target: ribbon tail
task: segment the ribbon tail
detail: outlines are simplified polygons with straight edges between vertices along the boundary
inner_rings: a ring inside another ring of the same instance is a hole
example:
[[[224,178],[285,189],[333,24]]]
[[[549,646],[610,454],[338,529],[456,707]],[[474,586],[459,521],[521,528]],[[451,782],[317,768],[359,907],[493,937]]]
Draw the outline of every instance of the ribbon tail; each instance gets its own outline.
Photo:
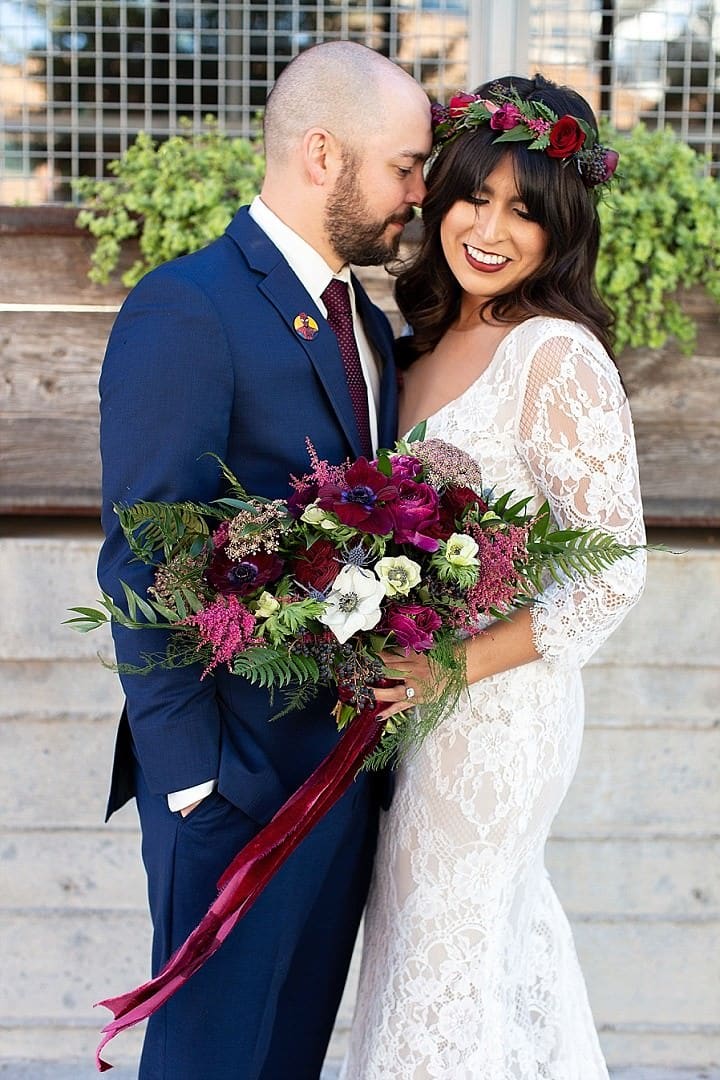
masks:
[[[280,808],[273,817],[233,859],[218,881],[219,894],[199,923],[165,965],[156,977],[129,992],[98,1002],[113,1013],[114,1019],[102,1029],[103,1038],[96,1051],[96,1067],[101,1073],[113,1067],[100,1056],[102,1050],[117,1033],[149,1017],[191,977],[220,946],[239,920],[251,906],[277,871],[315,825],[332,807],[349,787],[366,757],[375,749],[382,735],[383,725],[377,721],[378,707],[371,707],[357,715],[330,752],[308,779]]]

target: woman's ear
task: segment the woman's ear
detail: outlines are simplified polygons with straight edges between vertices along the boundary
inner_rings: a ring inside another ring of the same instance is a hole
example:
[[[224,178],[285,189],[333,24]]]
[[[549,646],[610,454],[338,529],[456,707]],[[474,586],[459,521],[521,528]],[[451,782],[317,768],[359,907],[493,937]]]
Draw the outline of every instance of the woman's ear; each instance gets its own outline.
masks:
[[[305,133],[302,143],[302,157],[304,166],[311,183],[319,187],[333,185],[342,167],[342,156],[339,144],[333,135],[323,128],[312,128]]]

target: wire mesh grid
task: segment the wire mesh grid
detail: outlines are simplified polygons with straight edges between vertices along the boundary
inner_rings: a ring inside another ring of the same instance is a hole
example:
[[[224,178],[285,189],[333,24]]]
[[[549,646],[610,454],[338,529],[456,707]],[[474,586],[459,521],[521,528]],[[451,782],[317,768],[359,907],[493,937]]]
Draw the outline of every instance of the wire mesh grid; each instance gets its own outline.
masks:
[[[669,126],[685,141],[712,160],[709,169],[720,172],[720,0],[530,0],[529,71],[539,71],[582,92],[597,111],[624,132],[640,122],[653,129]]]
[[[439,99],[468,83],[470,23],[484,17],[488,0],[402,0],[398,3],[351,0],[342,3],[262,0],[114,0],[0,0],[0,203],[64,201],[72,198],[72,180],[81,175],[101,176],[142,129],[161,139],[180,130],[182,117],[196,130],[210,113],[229,134],[250,134],[274,79],[295,54],[320,40],[359,40],[401,64]],[[693,146],[720,159],[720,0],[529,0],[527,68],[574,85],[621,129],[642,120],[651,125],[671,124]],[[494,33],[506,33],[507,23],[493,21]]]
[[[0,203],[57,201],[72,198],[72,181],[79,176],[103,176],[109,161],[121,155],[141,129],[160,139],[180,131],[183,123],[197,130],[210,114],[227,133],[247,135],[258,128],[258,114],[275,79],[292,57],[315,42],[339,39],[359,40],[406,67],[435,97],[465,82],[468,10],[464,0],[425,0],[427,11],[412,0],[393,5],[372,2],[326,3],[214,0],[168,0],[160,4],[135,0],[53,0],[37,5],[21,0],[0,0]]]

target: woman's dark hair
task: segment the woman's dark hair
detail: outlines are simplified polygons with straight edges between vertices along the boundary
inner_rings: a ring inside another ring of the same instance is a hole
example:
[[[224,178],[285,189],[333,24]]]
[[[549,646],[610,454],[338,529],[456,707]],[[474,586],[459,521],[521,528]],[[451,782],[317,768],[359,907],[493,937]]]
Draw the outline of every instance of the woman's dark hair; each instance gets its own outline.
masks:
[[[444,257],[441,242],[441,222],[455,202],[474,195],[507,153],[511,154],[518,190],[530,215],[546,232],[548,243],[546,255],[540,267],[512,291],[487,301],[480,310],[500,322],[513,322],[542,314],[576,321],[586,326],[612,355],[610,340],[611,312],[599,296],[593,277],[600,243],[596,193],[586,187],[576,168],[517,142],[494,143],[499,133],[486,125],[461,133],[436,156],[427,176],[427,194],[422,207],[424,235],[417,253],[398,273],[394,294],[401,312],[414,331],[411,337],[401,339],[399,363],[405,366],[420,355],[432,350],[459,314],[461,290]],[[543,102],[560,117],[567,114],[580,118],[597,131],[596,119],[589,105],[579,94],[536,75],[533,79],[509,76],[485,84],[474,92],[490,99],[497,84],[515,91],[522,100]]]

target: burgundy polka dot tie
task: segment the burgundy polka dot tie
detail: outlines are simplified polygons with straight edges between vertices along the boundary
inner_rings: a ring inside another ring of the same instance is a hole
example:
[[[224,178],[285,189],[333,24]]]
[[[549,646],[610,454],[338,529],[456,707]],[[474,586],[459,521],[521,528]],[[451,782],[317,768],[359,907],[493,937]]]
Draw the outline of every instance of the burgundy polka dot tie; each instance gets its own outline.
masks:
[[[344,281],[334,278],[321,295],[328,311],[327,320],[337,339],[344,366],[351,399],[357,424],[363,456],[369,458],[373,457],[370,434],[367,390],[353,328],[353,323],[348,286]]]

